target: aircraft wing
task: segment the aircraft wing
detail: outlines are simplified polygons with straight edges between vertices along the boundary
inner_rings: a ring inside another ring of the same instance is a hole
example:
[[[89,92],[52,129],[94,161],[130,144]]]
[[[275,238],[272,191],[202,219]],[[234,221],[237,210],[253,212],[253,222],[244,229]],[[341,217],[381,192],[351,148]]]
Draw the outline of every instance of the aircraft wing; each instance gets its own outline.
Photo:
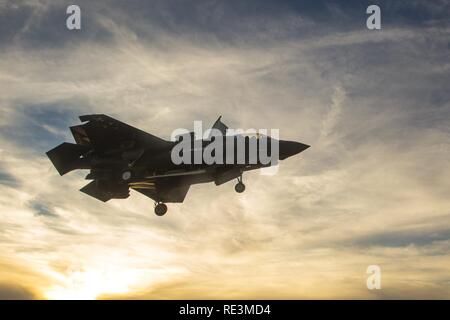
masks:
[[[128,186],[122,185],[116,185],[112,184],[102,183],[100,181],[94,180],[79,190],[84,193],[101,201],[105,202],[111,199],[123,199],[129,197],[129,191]]]
[[[77,144],[84,145],[90,145],[97,152],[102,155],[112,154],[125,149],[145,148],[156,149],[166,148],[171,146],[172,142],[164,140],[134,127],[103,114],[81,115],[80,120],[87,123],[70,128]]]
[[[191,185],[190,180],[185,177],[181,176],[171,176],[167,177],[162,177],[156,178],[151,182],[141,182],[130,185],[130,188],[143,194],[149,197],[158,202],[175,203],[179,203],[183,202],[186,195]]]

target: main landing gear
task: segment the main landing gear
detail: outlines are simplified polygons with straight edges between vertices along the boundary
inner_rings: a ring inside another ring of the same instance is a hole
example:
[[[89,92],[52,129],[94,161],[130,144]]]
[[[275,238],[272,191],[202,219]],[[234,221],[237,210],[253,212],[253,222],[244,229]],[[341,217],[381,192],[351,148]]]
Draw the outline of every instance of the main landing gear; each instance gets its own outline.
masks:
[[[132,176],[132,172],[128,170],[124,171],[123,171],[121,175],[121,179],[124,181],[126,181],[130,180]]]
[[[167,205],[161,202],[157,202],[156,204],[155,202],[155,213],[157,216],[161,216],[165,215],[167,211]]]
[[[235,190],[237,193],[241,193],[245,191],[245,186],[243,182],[242,181],[242,174],[241,176],[236,179],[238,179],[238,183],[235,186]]]

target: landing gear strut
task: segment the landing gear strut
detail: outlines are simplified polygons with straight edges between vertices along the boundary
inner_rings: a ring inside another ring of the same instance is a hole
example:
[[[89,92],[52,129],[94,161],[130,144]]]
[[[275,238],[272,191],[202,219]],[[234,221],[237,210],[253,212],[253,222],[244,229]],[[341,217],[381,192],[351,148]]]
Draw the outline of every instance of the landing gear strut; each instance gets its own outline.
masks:
[[[245,186],[243,182],[242,181],[242,174],[241,176],[236,179],[238,179],[238,183],[235,186],[235,190],[237,193],[241,193],[245,191]]]
[[[165,204],[161,202],[157,202],[159,203],[155,203],[155,214],[158,216],[162,216],[167,213],[167,208],[166,204]]]

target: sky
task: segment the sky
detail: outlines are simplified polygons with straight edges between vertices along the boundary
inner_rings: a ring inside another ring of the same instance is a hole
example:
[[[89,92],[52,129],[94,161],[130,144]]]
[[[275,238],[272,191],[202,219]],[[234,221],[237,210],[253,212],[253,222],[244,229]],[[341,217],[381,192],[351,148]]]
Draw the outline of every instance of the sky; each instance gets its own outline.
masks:
[[[450,2],[446,0],[428,1],[102,1],[74,1],[81,9],[81,30],[66,29],[66,7],[73,2],[36,0],[0,2],[0,299],[444,299],[450,299],[450,55]],[[253,171],[244,175],[245,193],[235,194],[233,181],[217,187],[212,184],[194,185],[182,204],[171,204],[164,218],[154,215],[152,200],[134,191],[128,199],[103,203],[78,191],[85,183],[86,171],[76,171],[61,178],[44,153],[64,141],[73,142],[68,126],[79,124],[78,116],[101,112],[168,140],[174,128],[192,129],[194,119],[212,125],[219,115],[230,128],[277,128],[282,139],[299,141],[312,146],[305,152],[281,162],[277,175],[265,176]],[[366,29],[366,7],[376,3],[381,9],[382,30]],[[369,290],[366,285],[369,265],[379,265],[381,272],[381,289]]]

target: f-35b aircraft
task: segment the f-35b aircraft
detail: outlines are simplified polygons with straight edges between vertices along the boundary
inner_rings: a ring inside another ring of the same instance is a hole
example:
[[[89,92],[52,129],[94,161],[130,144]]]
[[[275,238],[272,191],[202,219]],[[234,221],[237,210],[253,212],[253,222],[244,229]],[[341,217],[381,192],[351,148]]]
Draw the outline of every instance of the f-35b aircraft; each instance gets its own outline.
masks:
[[[86,123],[70,127],[71,131],[76,143],[63,143],[46,153],[59,173],[63,175],[75,169],[89,169],[90,173],[85,178],[91,182],[79,190],[99,200],[105,202],[111,199],[123,199],[129,197],[129,188],[139,192],[155,201],[155,213],[160,217],[168,211],[165,203],[178,203],[183,202],[189,188],[193,184],[213,182],[217,185],[236,179],[235,191],[241,193],[246,189],[242,181],[242,173],[246,171],[271,166],[275,162],[263,163],[257,155],[255,161],[251,161],[250,148],[252,138],[244,137],[244,147],[239,155],[238,148],[234,145],[234,154],[232,160],[241,159],[245,160],[209,164],[202,160],[200,163],[187,163],[175,164],[171,155],[173,150],[183,140],[173,141],[167,141],[105,115],[99,114],[79,116],[81,121]],[[278,160],[282,160],[308,149],[308,145],[291,141],[275,140],[278,144]],[[203,150],[212,143],[213,138],[196,140],[192,132],[193,144],[199,146]],[[211,128],[218,130],[225,138],[228,128],[219,118]],[[267,143],[266,148],[271,152],[271,143]],[[262,148],[262,143],[257,142],[257,149]],[[243,135],[234,135],[235,141]],[[275,139],[266,137],[269,142]],[[223,150],[224,155],[231,152]],[[190,151],[195,152],[193,147]]]

